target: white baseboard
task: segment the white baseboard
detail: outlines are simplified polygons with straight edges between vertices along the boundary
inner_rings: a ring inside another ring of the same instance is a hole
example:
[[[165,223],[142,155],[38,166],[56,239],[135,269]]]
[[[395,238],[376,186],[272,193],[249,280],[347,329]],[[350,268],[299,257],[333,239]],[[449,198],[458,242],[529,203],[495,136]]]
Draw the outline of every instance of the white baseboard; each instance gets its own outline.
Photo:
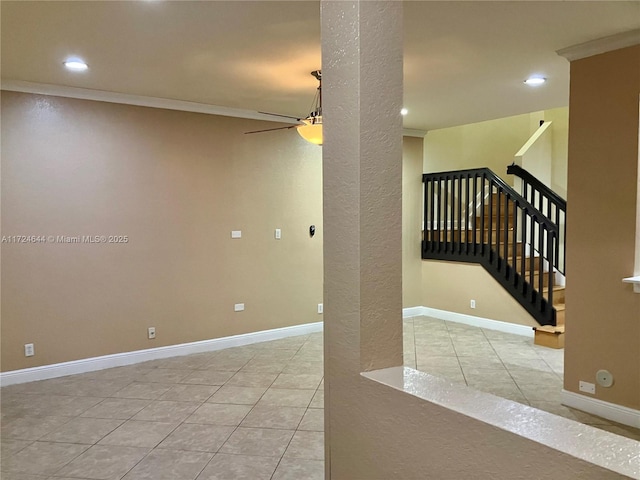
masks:
[[[412,307],[412,312],[416,309],[421,309],[418,315],[427,316],[443,320],[455,322],[477,327],[534,338],[534,332],[532,327],[500,321],[464,314],[427,307]]]
[[[640,428],[640,410],[637,410],[611,403],[572,392],[563,389],[561,393],[561,403],[566,406],[573,408],[613,421],[636,428]]]
[[[412,307],[404,308],[403,311],[403,318],[405,319],[423,315],[423,308],[425,307],[419,306],[415,306],[417,307]]]
[[[102,356],[0,373],[0,386],[4,386],[47,379],[129,365],[146,361],[218,350],[322,331],[323,326],[322,322],[312,323],[201,341]],[[409,318],[419,316],[427,316],[484,328],[533,337],[533,330],[529,327],[420,306],[403,308],[403,318]]]
[[[4,386],[71,375],[138,363],[152,360],[212,351],[312,333],[321,332],[323,328],[323,322],[311,323],[220,338],[142,350],[114,354],[12,371],[0,373],[0,386]]]

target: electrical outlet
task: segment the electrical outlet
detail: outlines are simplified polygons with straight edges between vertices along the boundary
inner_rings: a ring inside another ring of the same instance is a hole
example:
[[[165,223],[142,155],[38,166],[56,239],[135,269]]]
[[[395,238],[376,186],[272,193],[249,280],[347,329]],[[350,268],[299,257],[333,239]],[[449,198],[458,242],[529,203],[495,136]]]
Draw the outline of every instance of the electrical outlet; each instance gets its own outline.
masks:
[[[148,339],[155,339],[156,337],[156,331],[155,327],[149,327],[148,330]]]
[[[596,389],[595,384],[583,381],[579,381],[579,391],[587,393],[594,394],[596,393]]]
[[[318,314],[322,314],[323,312],[323,303],[319,303],[317,306],[317,312]]]
[[[234,304],[234,311],[237,312],[244,311],[245,307],[245,305],[244,303]]]
[[[476,301],[473,299],[471,299],[470,302],[470,308],[475,309],[476,307]]]
[[[27,357],[34,356],[35,352],[34,351],[34,343],[24,344],[24,349],[25,357]]]
[[[237,239],[242,238],[242,231],[232,231],[231,234],[231,238],[233,239]]]

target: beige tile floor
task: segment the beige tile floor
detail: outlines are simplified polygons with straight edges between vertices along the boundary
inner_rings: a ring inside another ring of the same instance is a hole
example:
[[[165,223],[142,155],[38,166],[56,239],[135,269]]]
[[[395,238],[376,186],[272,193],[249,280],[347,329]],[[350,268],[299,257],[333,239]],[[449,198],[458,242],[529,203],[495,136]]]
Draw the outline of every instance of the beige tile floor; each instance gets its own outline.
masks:
[[[415,317],[404,321],[404,361],[405,365],[505,398],[587,424],[617,434],[640,441],[640,430],[613,422],[561,405],[560,396],[563,385],[564,351],[534,345],[531,338],[494,331],[426,317]]]
[[[209,353],[186,356],[2,388],[0,392],[0,412],[2,416],[0,478],[4,480],[71,479],[235,480],[239,479],[302,480],[323,479],[323,369],[322,334],[313,334]],[[483,390],[640,440],[639,432],[559,405],[562,371],[562,352],[533,346],[530,339],[422,317],[405,320],[405,364]]]
[[[0,479],[5,480],[67,479],[238,480],[279,480],[324,479],[322,334],[313,334],[215,352],[160,360],[84,374],[1,388],[0,409],[2,415]]]

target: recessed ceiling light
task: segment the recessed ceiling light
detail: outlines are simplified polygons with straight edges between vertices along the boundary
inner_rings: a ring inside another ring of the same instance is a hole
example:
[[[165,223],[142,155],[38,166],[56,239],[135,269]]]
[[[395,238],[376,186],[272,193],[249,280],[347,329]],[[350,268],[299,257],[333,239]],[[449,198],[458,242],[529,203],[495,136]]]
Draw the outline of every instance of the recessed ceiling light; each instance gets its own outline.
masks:
[[[64,63],[65,67],[70,70],[75,71],[84,71],[88,69],[88,65],[81,59],[77,58],[73,57],[75,58],[68,58]]]
[[[537,86],[541,85],[546,82],[546,78],[538,76],[533,76],[535,77],[530,77],[524,81],[524,83],[530,86]]]
[[[402,108],[400,113],[404,116],[408,114],[408,110],[406,108]]]

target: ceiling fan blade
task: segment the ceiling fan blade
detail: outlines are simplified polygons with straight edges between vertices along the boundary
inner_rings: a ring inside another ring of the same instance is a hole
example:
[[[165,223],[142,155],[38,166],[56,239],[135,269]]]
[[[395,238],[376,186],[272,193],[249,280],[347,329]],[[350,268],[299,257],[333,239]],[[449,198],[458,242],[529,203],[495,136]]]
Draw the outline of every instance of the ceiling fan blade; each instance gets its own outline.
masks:
[[[298,121],[301,121],[301,118],[296,117],[292,116],[279,114],[267,112],[263,112],[261,111],[257,113],[268,115],[282,117],[287,118],[294,119]]]
[[[254,131],[244,132],[244,134],[250,134],[267,132],[272,131],[287,129],[295,128],[299,125],[292,125],[288,126],[282,127],[267,129]]]

